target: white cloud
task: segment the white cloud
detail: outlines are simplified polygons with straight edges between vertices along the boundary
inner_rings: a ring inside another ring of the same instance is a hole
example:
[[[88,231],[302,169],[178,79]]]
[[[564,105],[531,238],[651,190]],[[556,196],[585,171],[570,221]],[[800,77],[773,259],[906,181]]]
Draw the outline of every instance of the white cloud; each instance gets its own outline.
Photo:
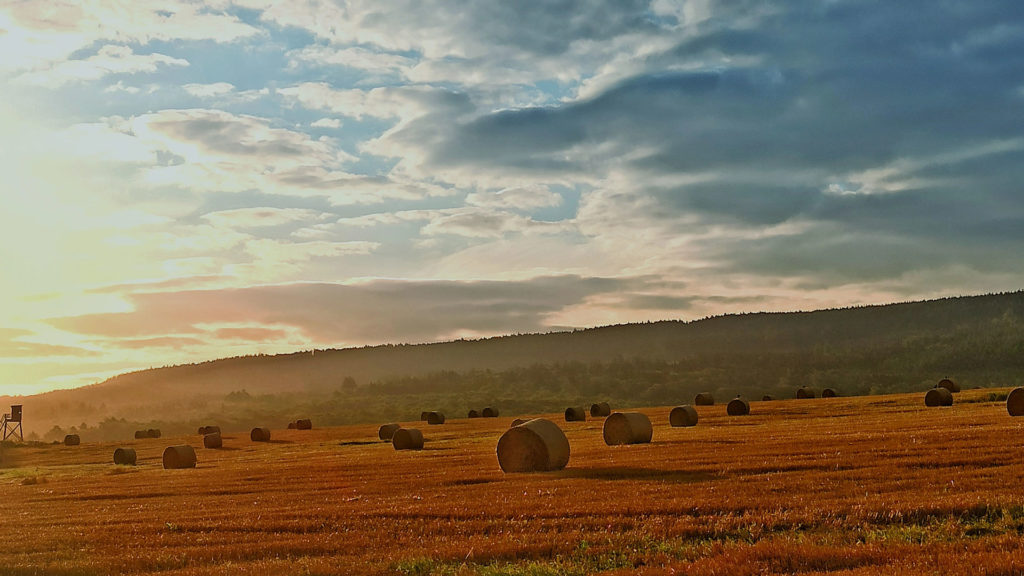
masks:
[[[209,84],[199,84],[191,83],[183,85],[182,88],[191,95],[200,98],[208,98],[222,96],[234,92],[236,87],[233,84],[225,82],[218,82]]]
[[[398,74],[405,75],[414,61],[404,56],[358,47],[351,47],[339,48],[329,46],[317,45],[289,52],[288,57],[292,68],[312,65],[321,66],[329,65],[340,66],[361,70],[375,75],[390,74]]]
[[[17,77],[17,81],[29,84],[54,87],[70,82],[96,80],[111,74],[127,74],[143,72],[154,72],[161,66],[175,66],[182,67],[190,65],[188,61],[158,53],[146,54],[137,54],[129,46],[107,45],[99,49],[97,54],[81,60],[67,60],[56,64],[49,68],[37,70]]]
[[[311,127],[324,128],[337,129],[342,126],[342,120],[335,118],[321,118],[309,124]]]
[[[216,226],[222,226],[230,228],[264,228],[306,222],[315,222],[324,219],[327,215],[313,210],[292,208],[253,207],[213,212],[202,215],[203,219]]]
[[[507,188],[494,192],[475,192],[468,195],[466,199],[467,204],[479,206],[509,208],[523,210],[560,206],[563,200],[560,195],[552,191],[546,186],[539,184],[536,184],[513,188]]]

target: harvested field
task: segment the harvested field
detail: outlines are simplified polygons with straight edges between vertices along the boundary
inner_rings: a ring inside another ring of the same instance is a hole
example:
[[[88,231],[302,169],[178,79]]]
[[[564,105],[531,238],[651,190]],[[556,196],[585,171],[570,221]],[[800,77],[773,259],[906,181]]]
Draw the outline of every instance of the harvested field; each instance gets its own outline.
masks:
[[[185,442],[185,438],[104,443],[22,446],[6,451],[16,467],[0,469],[0,517],[17,519],[17,529],[6,532],[0,563],[9,574],[213,576],[274,573],[442,575],[541,574],[545,575],[626,574],[844,574],[1016,574],[1024,571],[1024,494],[1012,488],[1024,483],[1024,439],[1020,419],[1009,417],[1004,402],[986,400],[995,389],[961,391],[956,405],[940,411],[924,407],[920,393],[893,396],[775,401],[740,419],[728,417],[724,404],[703,408],[698,428],[670,428],[667,407],[640,409],[653,422],[655,442],[620,449],[604,445],[601,420],[566,425],[562,413],[543,415],[565,431],[572,448],[568,467],[556,472],[505,475],[498,466],[494,447],[512,418],[458,419],[433,429],[423,451],[398,451],[378,440],[378,425],[274,431],[274,443],[250,443],[244,435],[226,436],[237,449],[203,451],[197,468],[165,472],[160,461],[164,447]],[[115,467],[110,456],[119,445],[137,450],[137,467]]]

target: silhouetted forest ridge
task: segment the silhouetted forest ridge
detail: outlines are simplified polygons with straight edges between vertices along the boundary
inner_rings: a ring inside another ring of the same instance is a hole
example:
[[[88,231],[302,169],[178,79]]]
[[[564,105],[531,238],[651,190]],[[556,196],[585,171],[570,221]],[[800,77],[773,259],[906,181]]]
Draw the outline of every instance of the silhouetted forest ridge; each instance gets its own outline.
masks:
[[[444,408],[461,417],[468,407],[495,404],[505,413],[556,410],[570,404],[610,399],[620,406],[687,403],[697,391],[711,391],[723,399],[742,393],[756,400],[766,393],[788,398],[797,386],[832,387],[845,394],[902,392],[927,388],[946,375],[965,385],[1021,385],[1024,375],[1024,291],[917,302],[805,312],[724,315],[690,322],[668,321],[417,345],[389,345],[266,356],[241,357],[127,373],[92,386],[25,398],[26,412],[48,422],[86,423],[132,416],[136,421],[199,422],[214,417],[245,427],[249,421],[312,414],[326,424],[414,418],[424,408]]]

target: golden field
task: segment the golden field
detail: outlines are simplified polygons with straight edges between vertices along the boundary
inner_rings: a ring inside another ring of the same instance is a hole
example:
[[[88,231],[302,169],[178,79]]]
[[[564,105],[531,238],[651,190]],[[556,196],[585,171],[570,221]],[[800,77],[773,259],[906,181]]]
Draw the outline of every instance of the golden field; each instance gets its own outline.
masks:
[[[377,438],[377,426],[355,426],[298,431],[274,422],[271,443],[251,443],[247,433],[226,433],[224,449],[205,450],[199,435],[75,446],[31,446],[7,450],[15,466],[0,470],[0,574],[212,576],[226,574],[463,574],[467,575],[656,574],[724,575],[765,574],[1024,574],[1024,418],[1009,418],[996,390],[964,390],[951,408],[925,408],[923,394],[752,402],[750,416],[729,417],[723,404],[698,408],[700,423],[694,428],[669,428],[667,407],[643,409],[655,425],[651,444],[607,447],[601,437],[602,418],[567,424],[559,414],[547,415],[567,433],[573,453],[564,471],[532,474],[502,474],[495,455],[496,442],[516,414],[492,419],[450,419],[447,424],[406,423],[423,430],[427,444],[420,452],[398,452]],[[179,442],[195,446],[199,461],[196,469],[163,470],[162,448]],[[138,467],[114,466],[111,453],[119,445],[137,449]]]

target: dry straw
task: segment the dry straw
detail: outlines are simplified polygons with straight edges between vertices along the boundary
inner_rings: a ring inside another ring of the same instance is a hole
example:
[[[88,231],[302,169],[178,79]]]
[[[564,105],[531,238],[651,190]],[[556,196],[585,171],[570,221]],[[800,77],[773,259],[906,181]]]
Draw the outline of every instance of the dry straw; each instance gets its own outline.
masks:
[[[608,402],[599,402],[591,405],[590,410],[590,415],[593,417],[606,417],[611,414],[611,410],[610,406]]]
[[[707,406],[714,405],[714,400],[712,394],[709,392],[703,392],[696,395],[694,401],[694,405],[701,406]]]
[[[499,416],[499,412],[498,409],[491,407],[485,407],[481,413],[482,417],[487,418],[495,418]]]
[[[570,445],[563,431],[554,423],[545,419],[537,418],[511,427],[501,436],[497,444],[496,451],[500,468],[507,473],[561,470],[568,464],[570,453]]]
[[[944,378],[938,382],[937,387],[941,387],[946,389],[953,393],[957,393],[961,391],[960,385],[948,378]]]
[[[220,432],[212,432],[204,435],[203,440],[204,447],[208,449],[218,449],[223,447],[223,439]]]
[[[812,389],[805,387],[799,387],[796,392],[796,399],[811,399],[815,398],[815,393]]]
[[[269,442],[270,440],[271,434],[269,429],[264,427],[257,427],[252,429],[250,435],[251,441],[256,442]]]
[[[394,434],[397,430],[401,428],[400,424],[394,423],[389,423],[380,426],[378,432],[378,436],[380,440],[391,441]]]
[[[424,442],[422,431],[416,429],[412,429],[400,428],[394,432],[392,439],[392,443],[395,450],[422,450]]]
[[[437,411],[433,411],[428,413],[426,421],[430,425],[439,425],[445,423],[445,415],[441,412]]]
[[[1024,388],[1017,387],[1008,394],[1006,401],[1006,407],[1010,416],[1024,416]]]
[[[75,434],[67,434],[64,439],[64,446],[75,446],[80,445],[81,441],[79,435]]]
[[[165,449],[163,453],[163,465],[165,469],[174,469],[195,468],[197,463],[196,451],[190,445],[180,445],[178,446],[170,446]]]
[[[131,448],[116,448],[113,454],[113,462],[117,465],[136,465],[137,459],[137,455],[135,450]]]
[[[682,405],[672,409],[669,416],[669,422],[672,427],[686,427],[695,426],[698,422],[698,414],[695,408],[690,405]]]
[[[736,397],[729,402],[727,406],[727,414],[731,416],[738,416],[749,415],[750,411],[749,401],[741,397]]]
[[[582,421],[586,421],[586,412],[584,408],[580,407],[570,407],[565,410],[564,414],[566,422]]]
[[[930,407],[945,406],[953,406],[953,397],[951,392],[947,389],[943,387],[928,390],[925,396],[925,405]]]
[[[605,443],[610,446],[614,445],[648,443],[652,440],[653,429],[650,419],[644,414],[638,412],[612,413],[604,422],[603,435]]]

